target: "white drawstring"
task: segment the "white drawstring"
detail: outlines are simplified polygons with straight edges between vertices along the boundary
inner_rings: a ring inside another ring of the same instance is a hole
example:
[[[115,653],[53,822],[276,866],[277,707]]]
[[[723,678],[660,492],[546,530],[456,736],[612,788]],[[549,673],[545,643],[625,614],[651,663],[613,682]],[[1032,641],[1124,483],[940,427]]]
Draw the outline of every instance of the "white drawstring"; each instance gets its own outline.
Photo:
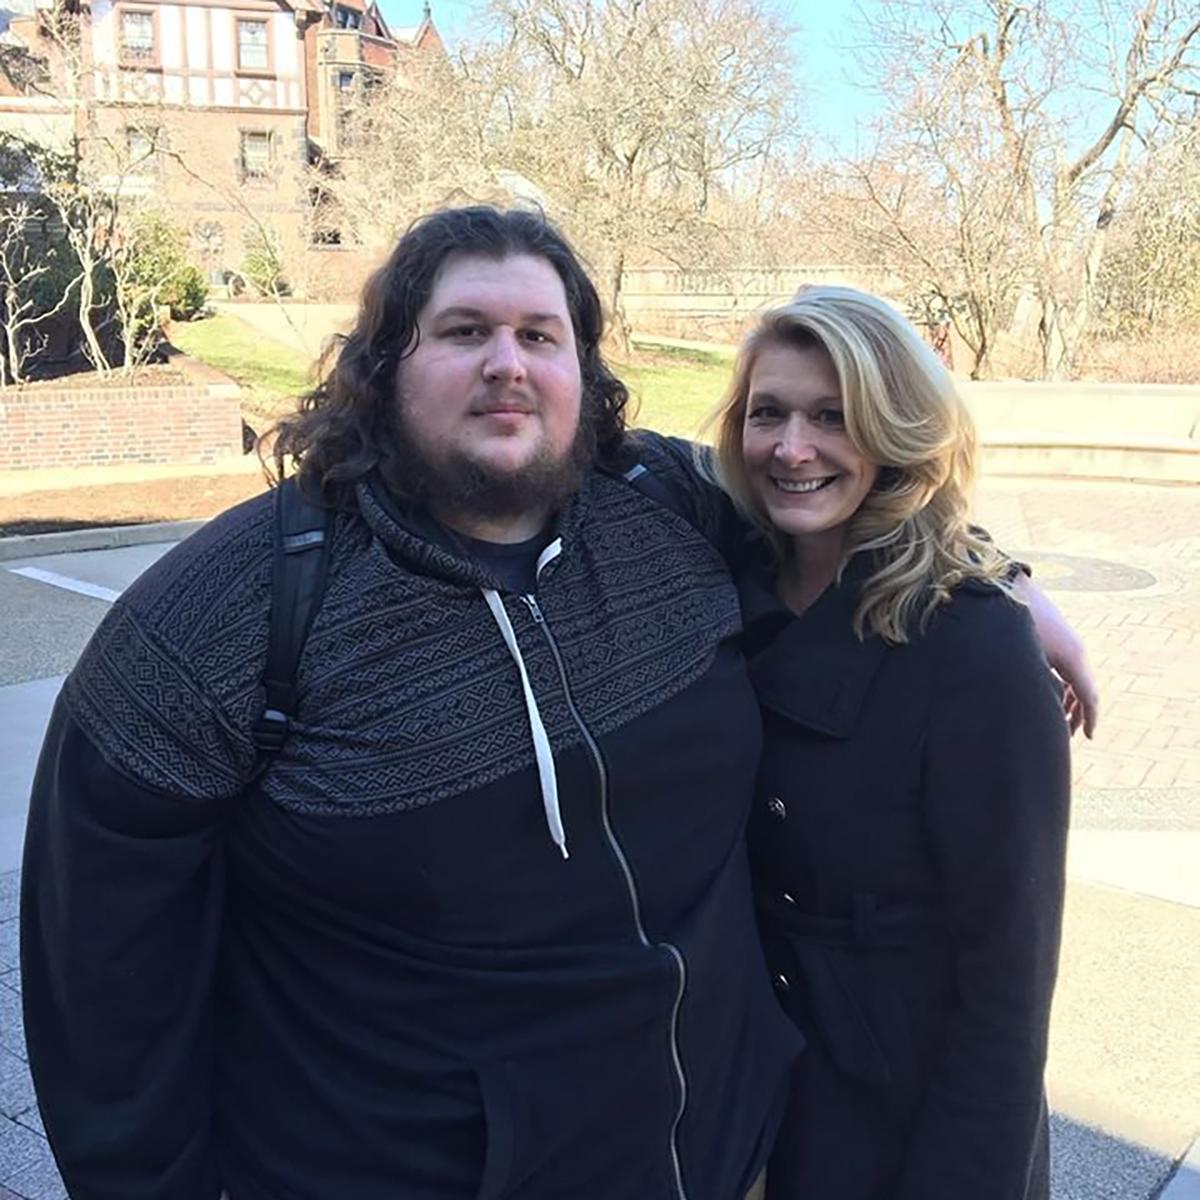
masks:
[[[565,859],[569,857],[559,803],[556,773],[552,750],[528,676],[512,625],[498,593],[493,589],[483,588],[482,592],[518,670],[531,729],[546,821],[552,838]]]

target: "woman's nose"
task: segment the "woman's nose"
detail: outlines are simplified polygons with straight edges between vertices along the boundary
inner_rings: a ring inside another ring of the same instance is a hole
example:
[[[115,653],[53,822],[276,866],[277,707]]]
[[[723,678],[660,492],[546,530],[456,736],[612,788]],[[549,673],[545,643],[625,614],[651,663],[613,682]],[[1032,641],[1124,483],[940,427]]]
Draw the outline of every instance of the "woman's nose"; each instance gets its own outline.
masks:
[[[817,450],[812,438],[798,422],[789,421],[782,431],[780,438],[775,447],[775,456],[780,462],[790,466],[797,466],[816,458]]]

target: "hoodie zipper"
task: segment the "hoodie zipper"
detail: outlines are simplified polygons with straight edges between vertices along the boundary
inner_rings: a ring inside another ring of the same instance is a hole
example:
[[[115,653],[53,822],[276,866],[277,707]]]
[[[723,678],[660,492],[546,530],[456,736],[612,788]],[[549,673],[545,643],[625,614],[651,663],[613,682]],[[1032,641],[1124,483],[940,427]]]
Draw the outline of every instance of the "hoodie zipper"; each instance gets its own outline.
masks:
[[[639,892],[627,857],[613,828],[610,817],[607,768],[599,747],[575,705],[560,651],[535,596],[527,594],[521,597],[546,640],[556,665],[569,712],[580,731],[596,768],[600,787],[600,812],[607,842],[618,864],[625,883],[636,933],[641,944],[648,949],[665,951],[672,960],[677,979],[676,991],[671,1011],[669,1030],[672,1061],[679,1092],[679,1101],[670,1127],[669,1144],[676,1200],[688,1200],[683,1183],[678,1145],[678,1132],[687,1104],[687,1083],[678,1044],[679,1015],[686,988],[687,975],[686,964],[681,951],[671,942],[652,942],[645,929]]]

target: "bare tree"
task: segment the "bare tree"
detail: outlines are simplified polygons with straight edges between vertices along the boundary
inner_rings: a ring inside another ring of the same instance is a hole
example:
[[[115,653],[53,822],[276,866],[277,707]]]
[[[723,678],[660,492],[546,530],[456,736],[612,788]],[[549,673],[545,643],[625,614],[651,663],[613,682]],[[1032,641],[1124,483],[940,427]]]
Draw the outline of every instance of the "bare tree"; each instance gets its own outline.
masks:
[[[391,244],[416,216],[455,201],[500,199],[505,191],[494,176],[499,165],[484,143],[488,96],[479,83],[442,56],[416,56],[398,71],[367,86],[361,78],[344,97],[339,122],[337,153],[320,160],[309,173],[314,239],[361,245],[378,250]]]
[[[956,86],[913,95],[897,130],[883,130],[872,155],[848,166],[846,183],[853,202],[844,208],[854,234],[874,261],[894,265],[908,281],[908,303],[913,310],[935,313],[951,324],[972,354],[971,378],[987,376],[1000,331],[1008,324],[1031,267],[1030,247],[1022,216],[1023,193],[1007,163],[1004,144],[974,104],[970,82],[959,79]]]
[[[451,202],[494,201],[536,204],[565,226],[592,262],[619,336],[627,334],[620,287],[626,266],[666,262],[682,267],[734,265],[742,256],[762,257],[762,244],[752,236],[775,207],[765,198],[776,157],[797,143],[796,83],[786,49],[789,31],[769,0],[491,0],[487,28],[453,60],[432,57],[407,62],[393,78],[350,95],[334,152],[320,163],[311,178],[316,238],[383,247],[418,214]]]
[[[766,163],[794,137],[795,82],[786,48],[788,31],[778,13],[757,0],[512,0],[493,0],[491,11],[505,50],[480,54],[468,65],[473,77],[493,81],[493,146],[504,162],[530,182],[586,248],[604,283],[604,295],[619,332],[626,332],[621,300],[621,279],[630,259],[661,258],[690,266],[719,240],[720,219],[736,201],[751,211]]]
[[[871,16],[865,62],[890,99],[885,123],[894,133],[888,153],[858,166],[870,200],[878,205],[881,166],[891,173],[919,161],[935,188],[936,220],[914,223],[895,202],[880,206],[894,235],[921,262],[948,251],[980,337],[987,311],[1007,312],[1011,295],[982,299],[990,290],[1011,288],[1015,270],[1033,311],[1043,371],[1054,377],[1069,371],[1075,348],[1094,313],[1095,289],[1114,216],[1142,151],[1164,124],[1177,120],[1200,85],[1200,13],[1186,0],[1080,0],[1070,8],[1044,0],[936,0],[918,5],[902,0],[886,0]],[[980,264],[1002,263],[998,280]]]
[[[1099,315],[1106,335],[1147,334],[1161,328],[1200,328],[1200,112],[1195,121],[1144,158],[1130,184],[1128,199],[1120,208],[1110,231],[1108,250],[1098,276]]]
[[[153,312],[158,297],[176,281],[174,274],[152,279],[147,273],[162,256],[147,253],[147,240],[154,230],[145,178],[166,151],[159,143],[161,113],[153,107],[126,112],[119,133],[104,132],[99,116],[91,51],[90,14],[71,0],[59,0],[38,11],[38,44],[22,52],[29,61],[22,76],[28,89],[63,101],[75,120],[69,148],[62,149],[27,138],[4,136],[0,144],[18,163],[25,187],[34,189],[47,200],[80,271],[56,306],[56,312],[73,291],[84,356],[100,374],[110,373],[117,361],[117,352],[127,373],[146,360],[160,339]],[[8,77],[19,74],[19,63],[7,63]]]
[[[46,246],[44,237],[34,240],[28,231],[41,222],[30,204],[23,201],[0,212],[0,294],[2,298],[0,317],[3,326],[4,346],[0,358],[0,387],[26,382],[26,366],[44,350],[47,339],[39,328],[57,316],[71,300],[78,275],[61,286],[57,299],[44,297],[40,286],[58,265],[55,250]]]

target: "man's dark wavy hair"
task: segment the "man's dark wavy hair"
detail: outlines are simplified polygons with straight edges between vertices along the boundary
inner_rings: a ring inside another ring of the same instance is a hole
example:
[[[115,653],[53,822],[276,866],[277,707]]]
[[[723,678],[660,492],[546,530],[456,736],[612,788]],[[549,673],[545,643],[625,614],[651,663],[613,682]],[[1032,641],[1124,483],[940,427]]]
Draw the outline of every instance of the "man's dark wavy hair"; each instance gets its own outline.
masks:
[[[566,238],[542,213],[475,206],[435,212],[416,220],[364,287],[355,326],[323,358],[319,384],[301,398],[299,410],[276,425],[270,449],[277,478],[282,480],[286,461],[294,460],[303,490],[334,503],[345,502],[357,481],[378,468],[391,489],[404,497],[395,430],[395,377],[398,364],[417,347],[417,316],[429,299],[439,270],[450,255],[476,255],[498,260],[514,255],[529,255],[547,260],[561,278],[574,330],[582,376],[582,400],[593,445],[586,448],[596,465],[612,468],[623,466],[627,389],[605,364],[600,349],[604,321],[598,294]]]

